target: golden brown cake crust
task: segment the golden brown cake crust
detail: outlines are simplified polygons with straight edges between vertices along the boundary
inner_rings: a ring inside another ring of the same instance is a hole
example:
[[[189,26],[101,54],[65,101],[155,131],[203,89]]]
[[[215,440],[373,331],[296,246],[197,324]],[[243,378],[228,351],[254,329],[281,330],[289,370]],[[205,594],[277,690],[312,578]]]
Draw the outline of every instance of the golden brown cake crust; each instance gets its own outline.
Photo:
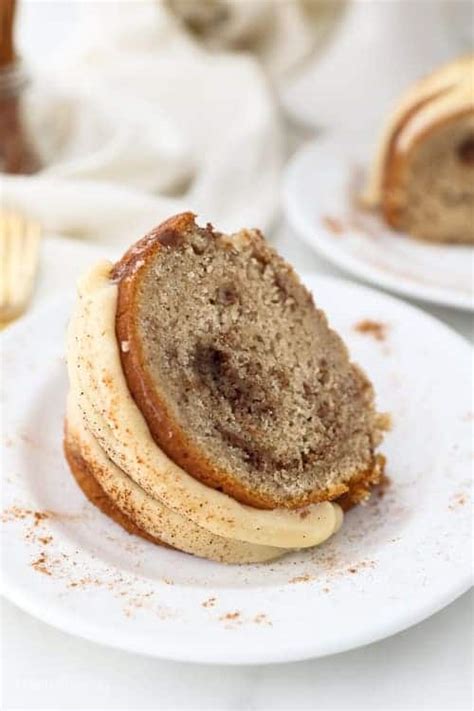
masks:
[[[344,511],[346,511],[368,499],[373,488],[379,485],[384,481],[385,477],[384,473],[386,460],[383,455],[379,454],[375,456],[374,465],[372,469],[356,476],[350,481],[347,492],[337,498],[336,501]]]
[[[183,233],[195,227],[195,216],[189,212],[174,216],[155,229],[130,249],[115,266],[111,276],[118,285],[118,296],[116,320],[116,333],[119,344],[127,344],[126,348],[120,348],[121,363],[128,387],[147,424],[154,439],[167,455],[188,473],[208,486],[221,490],[240,502],[257,508],[272,509],[282,505],[291,508],[298,508],[313,503],[334,500],[344,496],[344,505],[347,507],[366,497],[371,486],[377,483],[383,471],[383,457],[374,455],[370,467],[354,475],[351,481],[335,485],[325,490],[317,490],[282,503],[259,491],[253,491],[228,474],[221,471],[199,450],[195,448],[167,409],[165,402],[160,398],[147,370],[137,331],[137,295],[140,284],[139,272],[146,262],[162,249],[179,245],[183,239]],[[213,229],[209,224],[206,229],[215,235]],[[163,433],[172,432],[172,437],[164,437]]]

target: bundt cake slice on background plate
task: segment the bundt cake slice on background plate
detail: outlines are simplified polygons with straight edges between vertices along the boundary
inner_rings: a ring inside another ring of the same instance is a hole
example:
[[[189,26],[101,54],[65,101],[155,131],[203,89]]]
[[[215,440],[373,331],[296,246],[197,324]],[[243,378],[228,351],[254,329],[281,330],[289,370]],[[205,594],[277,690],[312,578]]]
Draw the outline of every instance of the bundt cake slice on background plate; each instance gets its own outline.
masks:
[[[385,127],[362,200],[367,207],[380,209],[389,225],[414,237],[432,242],[441,242],[474,244],[474,56],[466,56],[444,66],[412,87],[395,108]]]
[[[100,263],[80,283],[78,304],[69,329],[68,360],[71,388],[66,426],[65,448],[73,469],[87,470],[121,513],[153,539],[200,556],[228,562],[253,562],[269,560],[290,550],[319,544],[335,532],[342,522],[341,510],[366,499],[383,472],[383,457],[376,452],[386,422],[375,410],[373,388],[364,373],[351,362],[346,348],[289,265],[272,250],[257,230],[244,230],[230,237],[197,225],[191,212],[169,219],[132,247],[117,264]]]

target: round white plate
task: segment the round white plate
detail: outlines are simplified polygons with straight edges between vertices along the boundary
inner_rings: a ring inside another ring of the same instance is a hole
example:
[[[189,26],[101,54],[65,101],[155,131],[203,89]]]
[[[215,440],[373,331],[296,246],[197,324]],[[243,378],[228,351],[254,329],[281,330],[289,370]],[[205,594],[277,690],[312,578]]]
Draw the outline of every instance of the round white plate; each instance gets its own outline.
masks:
[[[396,292],[426,301],[463,309],[472,309],[474,305],[474,248],[463,245],[432,245],[408,237],[389,228],[380,217],[361,209],[356,200],[364,184],[364,168],[367,163],[368,149],[342,141],[330,136],[304,146],[290,162],[285,177],[283,198],[287,219],[299,236],[310,246],[341,268],[367,281]]]
[[[397,300],[364,287],[314,275],[306,280],[335,328],[344,336],[353,356],[368,372],[377,390],[379,409],[393,413],[393,427],[383,446],[392,483],[381,498],[375,494],[368,505],[348,512],[342,530],[329,542],[314,550],[293,554],[274,564],[237,567],[216,564],[156,546],[126,533],[87,501],[66,467],[62,452],[62,427],[67,386],[64,358],[64,332],[71,304],[57,299],[4,334],[2,404],[5,414],[3,462],[3,583],[5,595],[30,613],[66,631],[101,643],[168,659],[237,664],[292,661],[342,651],[386,637],[431,615],[465,591],[471,585],[469,492],[471,456],[470,348],[462,339],[436,320]],[[353,328],[367,318],[381,323],[383,341]]]

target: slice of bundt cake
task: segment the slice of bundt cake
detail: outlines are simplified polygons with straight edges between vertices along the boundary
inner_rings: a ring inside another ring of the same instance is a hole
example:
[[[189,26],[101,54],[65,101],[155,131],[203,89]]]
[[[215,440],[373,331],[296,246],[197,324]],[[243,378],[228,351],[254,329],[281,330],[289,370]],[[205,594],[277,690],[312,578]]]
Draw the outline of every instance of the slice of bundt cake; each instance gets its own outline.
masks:
[[[193,477],[243,503],[260,508],[296,508],[345,495],[346,504],[365,498],[369,487],[378,481],[384,464],[375,449],[381,438],[381,420],[374,408],[372,386],[360,369],[350,362],[347,349],[290,267],[281,259],[256,230],[245,230],[231,237],[218,233],[210,226],[199,228],[190,212],[168,220],[135,245],[114,268],[111,276],[118,288],[116,331],[126,383],[156,442],[169,458]]]
[[[78,284],[78,299],[68,327],[67,360],[70,384],[65,429],[65,453],[74,471],[79,455],[81,472],[93,476],[114,507],[141,530],[169,545],[204,557],[229,563],[259,562],[281,556],[289,549],[310,547],[321,543],[337,531],[342,521],[341,506],[329,501],[308,505],[303,511],[284,508],[265,510],[244,505],[221,491],[209,487],[186,472],[167,456],[153,439],[144,417],[130,394],[121,364],[119,346],[116,336],[116,322],[118,286],[110,278],[113,265],[108,262],[101,262],[91,268]],[[98,506],[104,500],[90,497]]]
[[[368,207],[379,208],[390,225],[415,237],[435,242],[474,243],[474,56],[468,56],[446,65],[414,86],[399,102],[385,127],[362,201]]]

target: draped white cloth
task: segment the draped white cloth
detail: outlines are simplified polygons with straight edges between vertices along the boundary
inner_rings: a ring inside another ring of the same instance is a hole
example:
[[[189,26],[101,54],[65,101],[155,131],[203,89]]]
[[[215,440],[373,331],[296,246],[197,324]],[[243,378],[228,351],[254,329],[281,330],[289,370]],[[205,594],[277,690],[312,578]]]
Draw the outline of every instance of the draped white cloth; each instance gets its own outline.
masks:
[[[274,218],[284,151],[280,121],[270,84],[260,62],[249,53],[209,49],[186,32],[179,20],[165,6],[150,1],[84,4],[84,21],[80,22],[77,38],[45,77],[35,82],[25,98],[25,118],[32,133],[40,138],[39,147],[45,168],[32,177],[1,176],[1,205],[17,209],[39,220],[46,231],[112,244],[129,244],[161,220],[178,211],[192,209],[205,222],[210,221],[226,231],[249,225],[268,228]]]
[[[16,209],[39,220],[45,231],[116,245],[129,244],[162,219],[182,210],[194,210],[204,222],[210,221],[226,231],[252,225],[268,230],[276,216],[280,176],[285,151],[281,123],[272,83],[306,58],[322,33],[317,7],[324,16],[331,4],[326,0],[285,2],[218,0],[199,2],[137,0],[133,2],[83,2],[75,39],[33,83],[24,98],[24,113],[27,130],[37,137],[43,169],[33,177],[0,176],[0,199],[2,206]],[[42,68],[40,58],[33,69]]]

